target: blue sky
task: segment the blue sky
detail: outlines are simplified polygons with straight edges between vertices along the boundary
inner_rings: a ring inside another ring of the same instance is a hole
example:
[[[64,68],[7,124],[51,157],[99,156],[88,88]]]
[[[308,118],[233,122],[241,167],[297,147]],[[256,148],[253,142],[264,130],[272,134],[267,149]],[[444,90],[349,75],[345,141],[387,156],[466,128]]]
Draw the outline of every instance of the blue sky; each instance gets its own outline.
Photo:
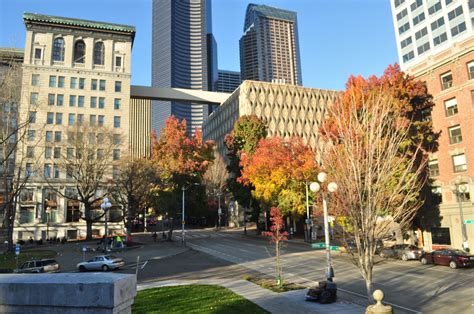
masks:
[[[237,0],[213,0],[213,32],[218,44],[218,61],[220,69],[239,70],[239,49],[238,42],[242,32],[245,10],[250,2],[269,5],[294,11],[298,13],[299,42],[304,86],[329,89],[343,89],[350,74],[368,76],[372,74],[380,75],[388,64],[392,64],[398,61],[389,0],[261,0],[257,1]],[[0,0],[0,47],[13,47],[24,48],[25,30],[22,21],[22,13],[28,12],[134,25],[137,31],[133,48],[132,71],[132,85],[150,85],[151,77],[151,0]]]

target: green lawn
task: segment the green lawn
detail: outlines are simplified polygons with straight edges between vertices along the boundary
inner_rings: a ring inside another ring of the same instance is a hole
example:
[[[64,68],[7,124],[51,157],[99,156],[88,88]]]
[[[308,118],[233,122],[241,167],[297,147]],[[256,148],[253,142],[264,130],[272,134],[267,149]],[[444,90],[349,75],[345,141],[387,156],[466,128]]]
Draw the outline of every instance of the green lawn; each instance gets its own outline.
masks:
[[[58,254],[52,250],[25,250],[20,252],[19,258],[18,265],[21,266],[23,262],[31,260],[43,259],[48,258],[53,258]],[[16,261],[14,253],[7,253],[5,254],[0,254],[0,269],[16,269]]]
[[[136,314],[141,313],[220,313],[224,314],[233,313],[239,314],[248,313],[268,313],[260,307],[227,289],[221,286],[207,285],[187,285],[183,286],[162,287],[144,290],[138,292],[132,307],[132,313]]]

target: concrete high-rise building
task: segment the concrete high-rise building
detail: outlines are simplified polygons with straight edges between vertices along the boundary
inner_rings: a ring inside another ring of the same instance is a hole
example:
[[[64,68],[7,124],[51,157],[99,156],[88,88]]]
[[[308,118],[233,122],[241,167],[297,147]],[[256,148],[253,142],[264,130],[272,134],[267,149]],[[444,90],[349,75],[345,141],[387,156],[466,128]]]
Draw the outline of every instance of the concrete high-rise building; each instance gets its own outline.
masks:
[[[19,119],[22,123],[29,120],[27,136],[20,141],[16,153],[16,164],[23,172],[21,179],[26,183],[19,196],[14,233],[14,239],[42,239],[59,237],[76,238],[86,236],[86,222],[80,218],[84,216],[84,207],[73,196],[78,194],[76,185],[79,180],[73,176],[81,169],[72,169],[64,160],[80,159],[85,152],[77,143],[89,143],[88,160],[105,159],[110,161],[110,165],[104,170],[103,183],[90,198],[103,196],[106,186],[114,177],[118,170],[115,163],[129,153],[129,112],[131,65],[131,51],[136,29],[131,26],[37,14],[25,13],[23,19],[26,29],[26,38],[21,85],[21,99],[18,110]],[[109,211],[109,229],[122,233],[121,207],[115,201]],[[113,149],[107,157],[101,146],[93,146],[103,144],[106,136],[113,139]],[[93,224],[93,235],[103,235],[103,224]],[[74,132],[83,126],[87,134]],[[100,212],[100,204],[94,204],[94,209]]]
[[[242,80],[251,80],[282,83],[296,85],[302,85],[302,78],[299,51],[297,23],[297,13],[264,5],[249,4],[247,8],[244,25],[244,33],[240,40],[240,54],[241,76]]]
[[[212,35],[211,0],[184,0],[180,1],[160,0],[153,0],[152,45],[152,87],[170,87],[203,90],[212,90],[216,76],[213,72],[217,71],[217,52],[215,41]],[[152,108],[152,127],[159,134],[167,118],[172,114],[180,119],[186,119],[189,133],[193,133],[196,128],[201,128],[204,120],[209,115],[209,109],[207,105],[157,101]]]
[[[474,135],[471,129],[473,119],[474,93],[474,38],[473,33],[474,1],[456,0],[391,0],[393,20],[396,35],[399,58],[402,70],[425,82],[435,104],[430,114],[435,132],[440,132],[438,151],[432,154],[429,161],[430,174],[433,181],[433,200],[439,204],[439,214],[440,222],[424,219],[421,223],[425,229],[422,233],[425,247],[432,249],[449,246],[457,248],[474,248],[474,209],[470,192],[474,187]],[[433,208],[434,213],[438,209]]]
[[[241,83],[241,79],[240,72],[223,70],[218,70],[218,78],[216,91],[221,92],[233,93],[239,86]]]

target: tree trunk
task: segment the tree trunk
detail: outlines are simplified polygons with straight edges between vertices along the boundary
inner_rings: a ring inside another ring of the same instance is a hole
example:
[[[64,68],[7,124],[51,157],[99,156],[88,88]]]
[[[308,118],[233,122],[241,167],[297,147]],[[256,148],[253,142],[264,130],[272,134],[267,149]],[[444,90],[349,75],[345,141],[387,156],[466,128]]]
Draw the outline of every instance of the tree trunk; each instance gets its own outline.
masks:
[[[92,240],[92,220],[90,216],[91,216],[91,208],[89,204],[85,204],[85,209],[86,227],[86,240]]]

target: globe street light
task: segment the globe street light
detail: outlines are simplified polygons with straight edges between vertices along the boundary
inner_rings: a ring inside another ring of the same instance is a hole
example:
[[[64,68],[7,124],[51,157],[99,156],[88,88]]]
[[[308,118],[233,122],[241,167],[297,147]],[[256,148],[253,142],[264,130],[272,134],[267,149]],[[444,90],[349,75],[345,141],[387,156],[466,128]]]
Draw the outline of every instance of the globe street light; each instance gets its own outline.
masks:
[[[326,197],[324,189],[321,189],[321,185],[327,180],[327,174],[324,172],[320,172],[317,177],[319,182],[312,182],[310,185],[310,190],[315,193],[319,192],[321,190],[322,194],[323,206],[324,221],[325,237],[326,257],[327,265],[326,272],[326,276],[327,280],[332,282],[332,278],[334,277],[334,272],[331,263],[330,247],[329,238],[329,232],[328,213],[327,206]],[[337,184],[333,182],[329,182],[327,186],[327,192],[334,193],[337,189]]]
[[[456,194],[459,205],[460,217],[461,222],[462,238],[463,243],[462,244],[463,249],[467,252],[471,251],[470,250],[469,248],[467,232],[463,214],[462,202],[464,201],[464,196],[467,190],[467,185],[459,179],[458,178],[455,182],[455,194]]]
[[[101,204],[101,208],[104,212],[105,220],[105,231],[104,248],[104,252],[107,252],[108,240],[108,209],[112,206],[107,197],[105,197],[102,202]]]
[[[192,185],[201,185],[198,183],[194,183],[192,184],[187,186],[187,188],[184,184],[182,187],[182,234],[181,241],[183,248],[185,245],[185,191]]]

